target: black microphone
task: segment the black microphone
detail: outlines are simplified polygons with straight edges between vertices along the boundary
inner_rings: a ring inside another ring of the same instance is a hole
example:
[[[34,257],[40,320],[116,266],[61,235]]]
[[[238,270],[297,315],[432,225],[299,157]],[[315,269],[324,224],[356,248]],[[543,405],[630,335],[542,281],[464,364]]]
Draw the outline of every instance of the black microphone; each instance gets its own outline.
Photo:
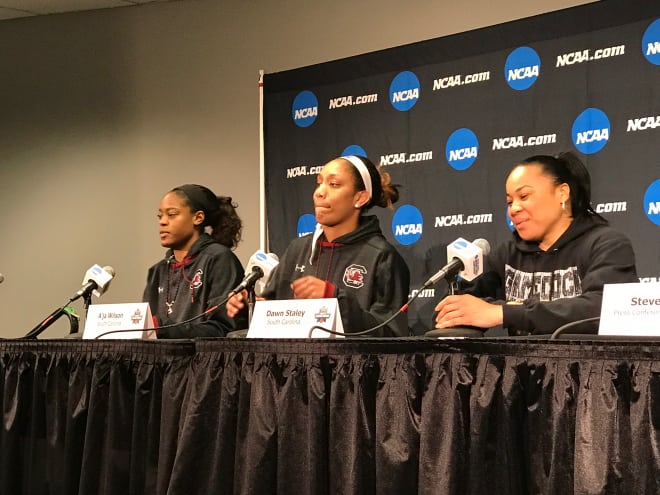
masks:
[[[260,266],[254,265],[252,267],[252,271],[247,274],[239,285],[234,288],[229,294],[231,296],[251,287],[255,284],[257,280],[261,279],[264,275],[264,271]]]

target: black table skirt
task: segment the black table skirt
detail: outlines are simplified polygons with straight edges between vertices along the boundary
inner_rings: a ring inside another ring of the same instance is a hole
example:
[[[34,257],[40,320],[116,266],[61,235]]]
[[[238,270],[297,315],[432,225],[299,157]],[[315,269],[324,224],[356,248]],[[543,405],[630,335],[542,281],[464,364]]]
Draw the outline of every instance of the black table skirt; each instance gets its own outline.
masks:
[[[480,339],[466,340],[395,339],[297,340],[210,339],[185,342],[143,341],[0,340],[0,392],[2,400],[2,429],[0,433],[0,494],[398,494],[660,494],[660,361],[660,342]]]

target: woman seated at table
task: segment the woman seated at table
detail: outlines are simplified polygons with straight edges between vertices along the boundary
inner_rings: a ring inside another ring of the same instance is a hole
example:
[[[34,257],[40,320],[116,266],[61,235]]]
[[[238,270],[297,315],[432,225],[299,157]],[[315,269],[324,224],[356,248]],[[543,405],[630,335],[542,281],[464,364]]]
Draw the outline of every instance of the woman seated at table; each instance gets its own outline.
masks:
[[[228,292],[240,282],[243,276],[243,267],[233,251],[240,239],[242,224],[231,198],[216,195],[208,188],[195,184],[185,184],[171,190],[161,200],[157,216],[159,222],[160,242],[162,246],[168,248],[165,257],[149,269],[143,300],[149,303],[158,327],[158,338],[221,337],[245,323],[227,318],[224,308],[214,311],[210,316],[191,321],[220,302]]]
[[[488,329],[502,324],[511,335],[518,335],[551,333],[565,323],[600,316],[603,286],[607,283],[638,282],[633,249],[627,237],[608,226],[608,222],[591,208],[591,182],[589,172],[577,156],[568,152],[555,157],[544,155],[530,157],[513,168],[506,181],[506,194],[509,216],[515,227],[512,239],[498,247],[486,258],[484,274],[462,294],[445,297],[436,306],[436,328],[448,328],[464,325]],[[592,322],[575,328],[579,333],[596,333],[598,323]]]
[[[401,308],[407,301],[409,289],[409,270],[404,260],[382,234],[377,217],[361,214],[373,206],[388,207],[398,200],[397,187],[391,184],[389,174],[380,172],[370,160],[353,155],[334,159],[325,165],[318,176],[313,198],[317,227],[315,233],[292,240],[262,294],[265,299],[288,299],[337,298],[345,333],[359,332],[381,324]],[[405,336],[409,334],[406,312],[371,334],[378,336]],[[245,309],[248,292],[244,291],[230,298],[227,304],[227,314],[233,318]]]

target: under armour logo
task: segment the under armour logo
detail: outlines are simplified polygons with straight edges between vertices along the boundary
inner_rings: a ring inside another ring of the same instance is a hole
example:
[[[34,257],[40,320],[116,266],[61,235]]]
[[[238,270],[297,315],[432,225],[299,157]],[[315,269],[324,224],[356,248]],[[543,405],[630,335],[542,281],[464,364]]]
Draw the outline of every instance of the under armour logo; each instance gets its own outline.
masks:
[[[163,287],[158,287],[158,293],[160,294],[164,292],[164,291]]]
[[[305,265],[300,265],[296,264],[295,271],[300,271],[301,273],[304,272],[305,268]]]

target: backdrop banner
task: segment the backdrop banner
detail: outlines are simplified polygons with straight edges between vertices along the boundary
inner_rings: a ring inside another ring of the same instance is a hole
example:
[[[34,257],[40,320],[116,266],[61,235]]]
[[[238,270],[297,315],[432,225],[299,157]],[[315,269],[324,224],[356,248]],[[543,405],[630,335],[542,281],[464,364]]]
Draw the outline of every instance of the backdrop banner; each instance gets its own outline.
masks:
[[[493,246],[508,239],[513,228],[506,212],[504,181],[511,168],[525,157],[571,150],[583,159],[592,174],[592,207],[632,239],[641,282],[660,282],[660,3],[608,1],[586,5],[496,26],[266,76],[264,82],[265,178],[269,249],[281,255],[291,239],[314,231],[312,194],[320,167],[334,157],[349,154],[366,156],[384,168],[401,187],[401,198],[392,210],[375,209],[386,237],[397,247],[411,269],[411,291],[418,287],[446,262],[446,246],[457,238],[487,238]],[[433,308],[446,289],[440,285],[424,291],[409,309],[410,324],[417,334],[430,329]]]

